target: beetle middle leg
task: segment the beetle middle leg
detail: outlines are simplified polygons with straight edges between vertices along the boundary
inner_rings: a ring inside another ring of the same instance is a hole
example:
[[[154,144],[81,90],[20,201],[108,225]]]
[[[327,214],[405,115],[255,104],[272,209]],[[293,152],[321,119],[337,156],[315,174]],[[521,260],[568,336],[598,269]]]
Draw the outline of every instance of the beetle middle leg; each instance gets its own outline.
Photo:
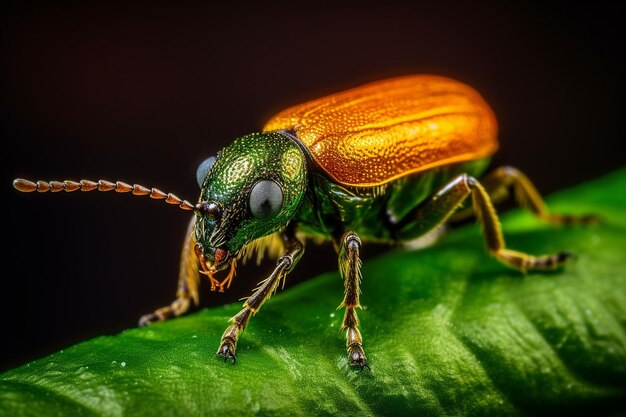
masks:
[[[361,245],[361,241],[355,232],[346,232],[341,238],[340,242],[339,257],[339,269],[345,283],[345,293],[343,301],[338,308],[346,307],[345,313],[341,330],[346,330],[346,342],[347,350],[351,365],[359,367],[361,370],[364,368],[370,369],[362,345],[362,338],[358,328],[359,320],[355,308],[361,308],[360,302],[361,262],[359,256],[359,252]]]
[[[513,167],[509,166],[504,166],[498,168],[483,177],[481,183],[491,198],[493,203],[497,203],[509,197],[510,191],[513,191],[515,198],[519,205],[529,210],[535,215],[548,223],[557,225],[586,224],[598,221],[598,216],[590,214],[584,215],[577,215],[557,214],[549,212],[543,199],[533,184],[524,173]],[[474,214],[474,207],[470,205],[456,212],[450,217],[450,221],[456,221],[463,220]]]
[[[406,240],[426,232],[449,219],[458,207],[471,195],[472,207],[483,227],[483,232],[488,250],[497,259],[505,264],[522,271],[531,270],[543,270],[556,269],[572,256],[569,252],[561,252],[550,255],[534,256],[506,248],[499,220],[488,193],[478,180],[463,173],[451,181],[425,203],[419,206],[410,213],[397,225],[396,236],[401,240]]]
[[[165,320],[173,316],[179,316],[184,314],[189,310],[191,299],[197,306],[199,302],[199,295],[198,291],[199,283],[199,263],[194,251],[195,240],[193,236],[193,229],[195,222],[195,216],[189,224],[181,255],[177,293],[177,297],[171,304],[158,309],[151,313],[145,315],[140,318],[138,325],[142,327],[154,322]]]
[[[224,357],[225,362],[229,357],[234,365],[236,361],[236,347],[239,336],[245,328],[251,316],[255,314],[277,289],[280,282],[285,278],[287,273],[291,272],[304,252],[304,245],[296,238],[294,229],[288,227],[283,234],[283,239],[287,248],[285,252],[278,259],[277,264],[270,276],[261,282],[254,292],[245,302],[241,311],[229,320],[233,323],[225,330],[222,336],[220,345],[216,353]]]

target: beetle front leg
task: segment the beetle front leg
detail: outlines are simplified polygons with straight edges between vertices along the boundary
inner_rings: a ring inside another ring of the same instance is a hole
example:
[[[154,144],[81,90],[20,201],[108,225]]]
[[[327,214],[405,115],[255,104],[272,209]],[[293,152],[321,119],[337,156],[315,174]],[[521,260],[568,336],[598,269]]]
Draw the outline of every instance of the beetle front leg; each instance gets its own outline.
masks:
[[[355,308],[361,308],[360,302],[361,262],[359,256],[359,252],[361,245],[361,240],[355,233],[350,231],[343,235],[340,242],[339,257],[339,268],[342,278],[344,279],[345,291],[344,299],[338,308],[346,307],[345,313],[341,330],[346,330],[346,343],[348,355],[351,365],[358,367],[362,370],[364,368],[370,369],[362,345],[362,338],[358,328],[359,320]]]
[[[198,305],[199,299],[198,291],[199,283],[199,263],[194,251],[195,240],[193,234],[193,230],[195,223],[195,215],[190,222],[187,232],[181,255],[177,293],[177,297],[171,304],[158,309],[151,313],[145,315],[140,318],[138,325],[142,327],[155,322],[165,320],[173,316],[179,316],[185,314],[189,309],[192,299],[195,305]]]
[[[225,362],[229,357],[234,365],[236,361],[236,349],[238,338],[245,328],[251,316],[257,313],[264,302],[268,300],[277,289],[280,282],[286,277],[287,273],[291,272],[304,252],[304,245],[295,236],[295,231],[290,230],[283,233],[283,238],[288,248],[278,260],[275,268],[268,278],[262,281],[259,286],[243,305],[243,309],[236,315],[229,320],[233,323],[225,330],[222,336],[220,345],[216,353],[224,357]]]
[[[487,192],[478,180],[463,173],[454,179],[445,186],[428,201],[420,206],[398,224],[396,235],[401,240],[411,238],[429,231],[435,226],[446,221],[468,197],[472,197],[472,207],[483,227],[483,233],[487,248],[494,257],[505,264],[522,271],[531,270],[549,270],[557,268],[573,255],[567,252],[561,252],[550,255],[534,256],[506,248],[499,220],[490,198]]]

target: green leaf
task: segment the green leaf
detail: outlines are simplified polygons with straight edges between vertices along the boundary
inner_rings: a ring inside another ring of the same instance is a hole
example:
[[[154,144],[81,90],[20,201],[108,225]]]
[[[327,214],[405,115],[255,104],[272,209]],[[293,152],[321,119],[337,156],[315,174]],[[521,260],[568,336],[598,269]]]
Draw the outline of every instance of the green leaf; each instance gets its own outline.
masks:
[[[372,372],[351,370],[346,356],[344,335],[339,332],[343,312],[336,310],[343,293],[343,283],[334,271],[275,295],[252,320],[239,342],[237,364],[224,363],[214,354],[227,321],[241,306],[213,308],[143,329],[132,329],[115,336],[98,337],[0,375],[0,416],[83,416],[310,415],[527,415],[548,412],[622,413],[626,411],[626,272],[624,257],[626,242],[626,169],[554,196],[547,201],[555,213],[599,213],[605,217],[603,224],[585,227],[555,228],[540,222],[527,213],[517,210],[502,217],[508,247],[536,254],[570,250],[578,256],[561,272],[523,274],[500,265],[486,254],[478,226],[469,226],[453,231],[434,246],[421,251],[393,250],[364,264],[361,327]]]

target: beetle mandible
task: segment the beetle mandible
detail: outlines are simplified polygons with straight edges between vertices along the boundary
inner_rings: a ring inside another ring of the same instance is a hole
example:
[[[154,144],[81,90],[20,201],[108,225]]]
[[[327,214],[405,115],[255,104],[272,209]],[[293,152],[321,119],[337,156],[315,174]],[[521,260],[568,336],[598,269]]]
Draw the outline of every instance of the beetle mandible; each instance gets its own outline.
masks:
[[[260,132],[243,136],[199,166],[196,178],[201,189],[198,203],[194,204],[158,190],[119,181],[30,181],[16,178],[14,185],[19,191],[116,191],[149,196],[194,212],[185,238],[178,283],[177,298],[170,304],[142,317],[139,326],[187,313],[192,300],[197,306],[200,275],[208,276],[213,291],[230,287],[238,259],[249,257],[253,251],[273,254],[278,258],[275,268],[246,301],[223,334],[217,353],[235,364],[237,342],[248,322],[296,265],[303,253],[305,238],[320,238],[333,241],[338,255],[339,270],[346,288],[340,306],[345,309],[342,328],[346,333],[348,358],[352,366],[369,369],[356,310],[360,305],[361,262],[359,256],[362,242],[404,243],[437,231],[441,224],[475,215],[482,224],[486,246],[491,255],[504,264],[522,271],[556,269],[572,256],[567,252],[536,256],[507,249],[493,203],[501,200],[513,191],[519,203],[543,220],[553,224],[589,223],[595,216],[568,216],[549,213],[539,193],[525,175],[511,167],[498,168],[478,181],[498,147],[496,119],[490,107],[474,89],[458,81],[435,75],[410,75],[371,83],[289,108],[272,117]]]

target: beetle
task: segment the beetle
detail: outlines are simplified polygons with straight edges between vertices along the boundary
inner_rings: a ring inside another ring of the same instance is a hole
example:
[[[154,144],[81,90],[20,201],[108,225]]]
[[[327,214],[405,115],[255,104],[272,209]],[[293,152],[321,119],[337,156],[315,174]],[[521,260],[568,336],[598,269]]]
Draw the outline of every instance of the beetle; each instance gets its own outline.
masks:
[[[193,301],[197,306],[200,275],[207,276],[212,290],[222,292],[231,285],[238,260],[267,253],[278,258],[272,273],[256,288],[222,335],[217,354],[235,364],[237,341],[250,319],[274,293],[303,256],[305,239],[314,238],[333,241],[337,253],[340,274],[344,282],[345,292],[339,307],[345,309],[342,327],[346,334],[346,346],[350,364],[360,369],[369,368],[359,324],[361,269],[360,252],[363,242],[404,243],[425,236],[437,235],[441,225],[475,215],[481,224],[487,250],[495,259],[508,266],[521,271],[557,269],[573,255],[567,252],[534,256],[507,248],[493,203],[503,200],[512,190],[521,205],[551,224],[589,223],[596,219],[594,215],[571,216],[550,213],[535,187],[523,173],[512,167],[501,167],[477,180],[485,171],[498,147],[496,118],[491,108],[476,90],[459,81],[435,75],[409,75],[374,82],[288,108],[271,118],[261,131],[240,137],[198,166],[197,179],[201,192],[196,204],[156,189],[118,181],[30,181],[16,178],[13,186],[20,191],[115,191],[150,196],[193,212],[183,247],[176,299],[170,304],[142,317],[138,324],[142,326],[186,313]]]

